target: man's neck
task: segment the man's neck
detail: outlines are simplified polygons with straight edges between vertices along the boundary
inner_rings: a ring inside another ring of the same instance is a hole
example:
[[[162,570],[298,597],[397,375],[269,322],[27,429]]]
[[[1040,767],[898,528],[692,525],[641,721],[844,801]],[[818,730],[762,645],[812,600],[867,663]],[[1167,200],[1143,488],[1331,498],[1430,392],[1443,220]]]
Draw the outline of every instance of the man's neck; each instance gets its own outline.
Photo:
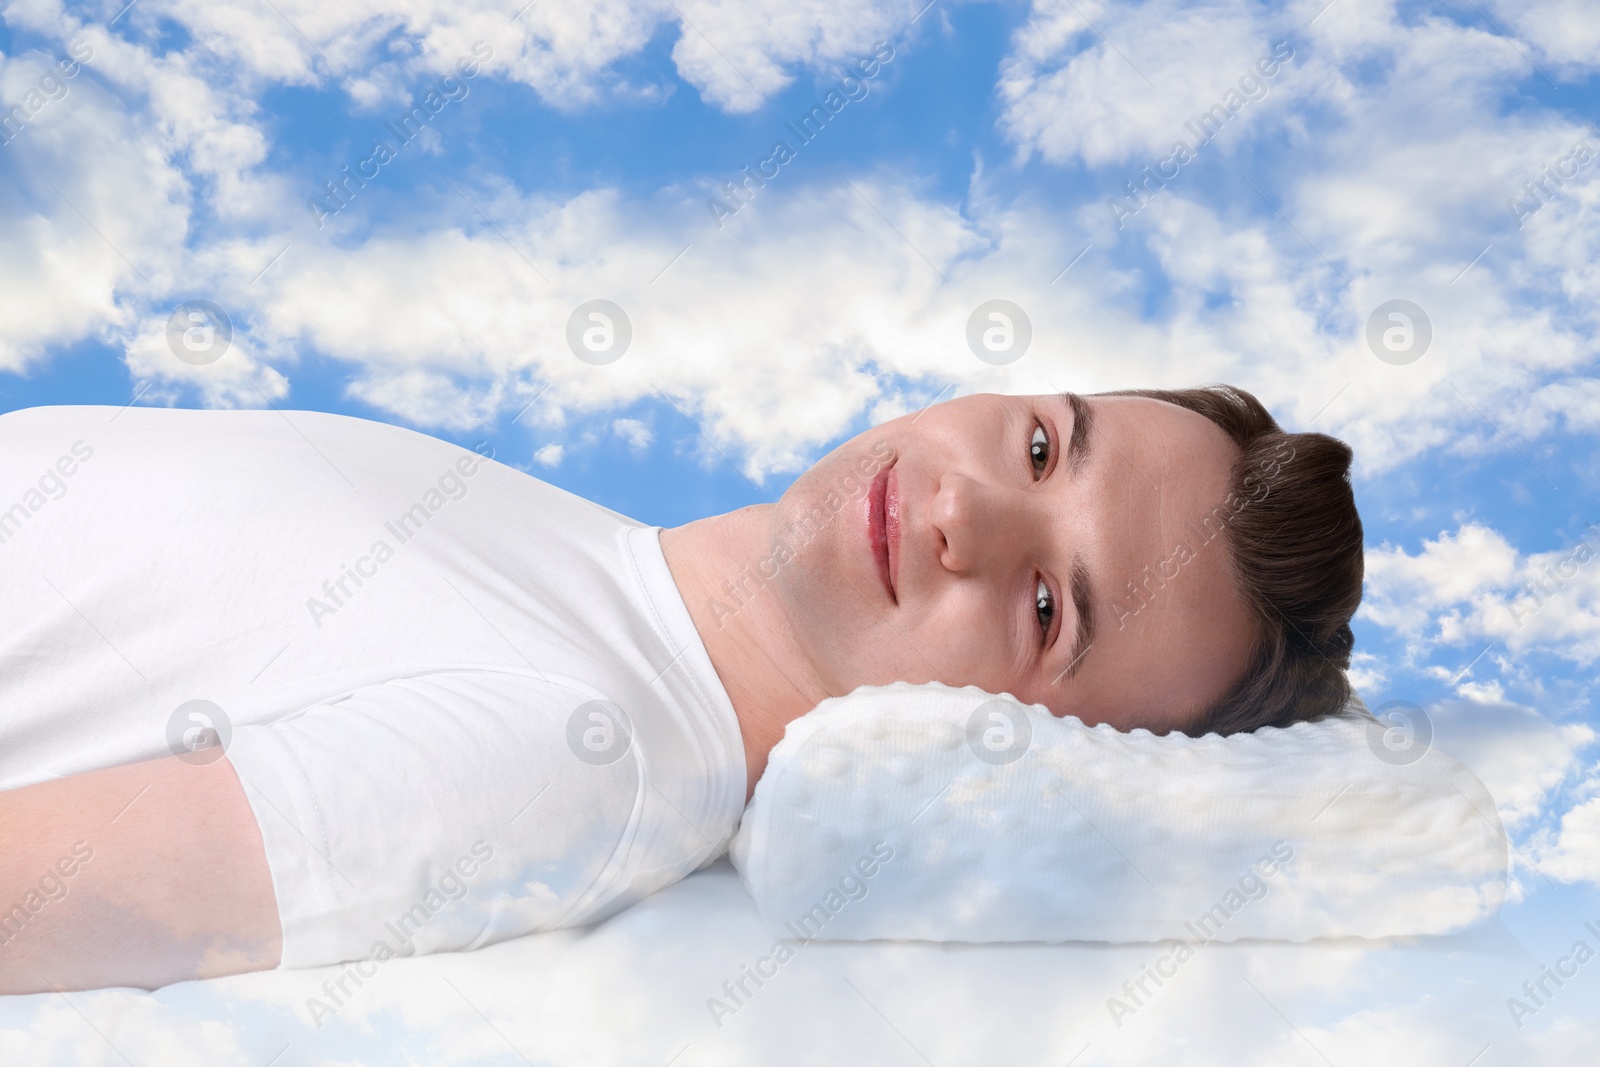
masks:
[[[670,572],[737,714],[747,765],[747,801],[765,767],[770,750],[782,737],[787,723],[811,710],[819,701],[830,695],[794,639],[792,629],[769,582],[740,582],[742,577],[770,554],[772,504],[760,504],[661,531],[660,541]],[[737,599],[728,593],[729,586],[741,586]]]

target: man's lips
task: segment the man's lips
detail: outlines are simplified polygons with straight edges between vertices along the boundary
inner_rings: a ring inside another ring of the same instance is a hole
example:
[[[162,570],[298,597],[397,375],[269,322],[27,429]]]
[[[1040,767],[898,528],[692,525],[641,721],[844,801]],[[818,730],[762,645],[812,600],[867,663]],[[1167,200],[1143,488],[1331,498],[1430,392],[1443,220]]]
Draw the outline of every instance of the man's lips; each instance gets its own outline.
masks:
[[[901,531],[901,510],[896,467],[892,464],[887,471],[884,501],[885,529],[889,584],[894,601],[898,604],[898,566],[900,555]]]
[[[891,600],[898,604],[895,581],[900,525],[899,503],[892,466],[879,472],[872,481],[868,498],[868,523],[869,543],[882,583]]]

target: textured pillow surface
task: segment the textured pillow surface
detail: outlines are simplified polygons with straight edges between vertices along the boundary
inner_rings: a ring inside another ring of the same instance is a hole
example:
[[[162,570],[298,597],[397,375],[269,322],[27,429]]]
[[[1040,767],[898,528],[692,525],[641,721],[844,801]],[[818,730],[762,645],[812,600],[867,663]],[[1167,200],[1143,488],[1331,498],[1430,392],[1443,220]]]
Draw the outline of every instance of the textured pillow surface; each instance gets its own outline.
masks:
[[[1504,899],[1508,848],[1493,799],[1471,771],[1433,749],[1396,754],[1382,743],[1383,726],[1363,713],[1226,737],[1119,732],[976,689],[897,683],[830,699],[791,724],[771,756],[729,852],[765,920],[791,937],[991,942],[1370,938],[1452,932],[1494,915]]]

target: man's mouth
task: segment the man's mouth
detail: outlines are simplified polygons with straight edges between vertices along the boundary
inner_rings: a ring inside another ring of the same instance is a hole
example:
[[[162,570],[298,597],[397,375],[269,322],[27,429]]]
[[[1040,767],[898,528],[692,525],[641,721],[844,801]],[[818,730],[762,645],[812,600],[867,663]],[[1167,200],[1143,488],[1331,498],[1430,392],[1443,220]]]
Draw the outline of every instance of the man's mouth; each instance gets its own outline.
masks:
[[[883,585],[892,602],[898,603],[895,581],[900,527],[899,501],[892,465],[878,473],[872,482],[869,494],[868,519],[869,544]]]

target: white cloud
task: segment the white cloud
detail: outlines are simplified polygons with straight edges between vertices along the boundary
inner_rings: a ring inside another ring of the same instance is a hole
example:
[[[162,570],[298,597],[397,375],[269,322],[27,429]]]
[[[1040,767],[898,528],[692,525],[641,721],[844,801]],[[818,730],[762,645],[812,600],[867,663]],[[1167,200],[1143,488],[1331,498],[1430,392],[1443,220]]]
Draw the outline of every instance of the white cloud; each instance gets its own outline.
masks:
[[[1388,9],[1342,5],[1320,18],[1265,100],[1249,103],[1217,142],[1231,152],[1277,128],[1294,142],[1282,211],[1247,217],[1199,203],[1180,179],[1119,234],[1102,202],[1069,216],[1029,199],[979,194],[964,208],[921,192],[914,176],[856,174],[850,187],[768,189],[718,232],[696,198],[676,189],[637,199],[596,188],[554,203],[486,175],[466,192],[514,247],[450,193],[418,211],[426,226],[368,231],[341,214],[323,232],[310,229],[300,190],[272,171],[255,98],[267,84],[340,85],[365,107],[400,99],[494,31],[496,57],[479,77],[526,81],[564,107],[643,90],[606,73],[676,13],[666,5],[534,5],[518,18],[417,1],[397,8],[287,2],[282,14],[179,0],[148,0],[128,12],[134,43],[82,25],[51,2],[8,9],[7,21],[95,45],[94,73],[122,96],[92,88],[86,74],[57,113],[40,115],[34,169],[23,174],[35,208],[0,235],[0,366],[22,368],[51,348],[92,336],[118,346],[159,397],[193,382],[209,403],[246,404],[286,395],[295,363],[309,351],[353,364],[351,394],[418,426],[478,426],[549,381],[548,426],[575,412],[605,413],[662,390],[755,476],[803,467],[826,440],[956,384],[958,393],[1234,381],[1255,391],[1290,424],[1326,427],[1353,441],[1361,468],[1380,473],[1429,448],[1473,453],[1506,447],[1473,404],[1513,437],[1600,427],[1600,386],[1580,373],[1594,362],[1593,324],[1511,294],[1563,292],[1574,309],[1600,305],[1600,182],[1573,182],[1520,233],[1450,285],[1504,213],[1504,198],[1576,134],[1550,112],[1503,117],[1497,103],[1523,63],[1504,40],[1436,18],[1402,26]],[[1249,4],[1108,6],[1041,3],[1006,60],[1012,134],[1048,157],[1138,160],[1198,98],[1216,97],[1274,33]],[[754,91],[692,31],[680,38],[681,64],[707,98],[736,109],[771,91],[762,72],[833,68],[915,14],[917,3],[841,8],[688,3],[682,12],[761,88]],[[238,350],[207,377],[161,357],[158,328],[179,298],[213,298],[235,316]],[[636,320],[635,359],[598,369],[573,360],[562,342],[566,315],[593,292],[610,292]],[[1396,293],[1423,303],[1434,320],[1436,356],[1407,368],[1382,365],[1360,346],[1366,314]],[[1035,322],[1034,351],[1010,368],[988,369],[964,350],[965,315],[997,293],[1024,305]],[[186,25],[201,46],[157,55],[140,42],[159,16]],[[1154,278],[1106,264],[1121,242],[1149,250]],[[1178,47],[1196,17],[1242,49]],[[1080,17],[1080,10],[1162,88],[1156,95]],[[1339,116],[1312,138],[1300,93]],[[6,60],[17,86],[38,75],[40,57]],[[103,231],[104,241],[40,179],[46,175]],[[1150,284],[1171,286],[1160,314],[1145,311]],[[1345,71],[1377,64],[1379,81],[1358,84]],[[1092,243],[1081,265],[1052,286],[1061,268]]]
[[[211,55],[220,78],[245,93],[265,84],[340,87],[360,106],[375,108],[409,99],[420,83],[450,74],[462,58],[484,57],[487,72],[533,87],[548,105],[571,108],[612,96],[627,98],[640,93],[609,69],[619,59],[637,52],[672,11],[668,5],[630,0],[604,0],[578,5],[533,3],[518,15],[516,5],[506,10],[434,0],[325,4],[312,0],[280,0],[269,6],[200,0],[144,0],[124,17],[131,33],[151,37],[164,19],[187,29],[200,52]]]
[[[1351,685],[1360,693],[1373,694],[1387,683],[1388,675],[1384,668],[1384,661],[1373,654],[1357,651],[1352,654],[1352,666],[1347,672]]]
[[[1261,17],[1259,8],[1234,2],[1189,4],[1166,1],[1134,6],[1071,0],[1037,0],[1028,21],[1015,31],[1012,54],[1004,61],[997,90],[1004,104],[1003,127],[1025,156],[1034,152],[1055,163],[1079,159],[1090,165],[1133,164],[1128,177],[1138,182],[1138,166],[1168,155],[1176,140],[1195,147],[1198,137],[1184,126],[1215,105],[1227,108],[1221,141],[1199,151],[1220,151],[1237,138],[1240,123],[1264,123],[1263,111],[1277,112],[1297,74],[1293,60],[1273,61],[1274,46],[1283,41]],[[1280,55],[1294,55],[1293,43]],[[1272,61],[1257,69],[1257,59]]]
[[[812,449],[850,427],[885,388],[865,364],[875,361],[886,373],[995,383],[1030,382],[1043,391],[1052,372],[1044,359],[996,373],[965,349],[965,319],[1002,272],[951,265],[956,256],[981,245],[971,225],[939,202],[922,201],[899,185],[862,177],[854,184],[893,220],[893,228],[853,190],[798,188],[747,208],[719,235],[691,202],[638,203],[601,189],[559,203],[493,191],[468,194],[498,225],[492,230],[454,196],[435,205],[441,227],[421,233],[376,235],[350,247],[331,241],[299,244],[253,288],[241,274],[221,286],[254,304],[251,315],[261,351],[285,356],[313,349],[361,366],[357,396],[421,424],[463,426],[515,401],[485,395],[465,404],[439,388],[448,376],[483,383],[534,376],[551,384],[536,417],[547,422],[567,411],[598,411],[666,393],[723,448],[748,450],[747,469],[753,476],[804,465]],[[613,365],[595,366],[577,359],[565,344],[566,320],[580,303],[599,291],[623,307],[633,323],[632,347]],[[1092,299],[1067,293],[1058,297],[1059,314],[1087,311],[1075,334],[1118,336],[1121,325],[1092,310]],[[1045,259],[1027,266],[1038,291],[1050,280]],[[955,273],[950,293],[924,255]],[[683,248],[686,234],[694,247],[661,275]]]
[[[1596,20],[1593,6],[1585,0],[1496,0],[1488,6],[1499,23],[1510,28],[1525,42],[1535,47],[1542,62],[1556,65],[1549,73],[1557,77],[1568,79],[1580,77],[1600,64],[1600,21]]]
[[[213,363],[198,367],[178,360],[169,343],[166,320],[152,317],[140,321],[133,336],[125,342],[124,360],[135,381],[159,384],[153,389],[141,392],[139,403],[157,403],[166,398],[176,399],[179,384],[195,388],[208,407],[258,407],[281,400],[289,394],[289,380],[275,368],[261,361],[253,351],[249,335],[237,333],[225,352]]]
[[[1505,695],[1501,683],[1497,680],[1490,680],[1483,682],[1463,682],[1457,686],[1456,691],[1460,696],[1470,700],[1482,703],[1498,703],[1504,701]]]
[[[1552,109],[1505,110],[1501,102],[1533,74],[1514,41],[1441,15],[1401,15],[1388,3],[1334,5],[1300,4],[1290,19],[1244,2],[1117,5],[1040,0],[1001,68],[1002,126],[1022,155],[1093,169],[1109,193],[1124,194],[1124,180],[1145,181],[1140,166],[1166,156],[1175,137],[1197,144],[1182,121],[1226,90],[1265,44],[1287,38],[1296,50],[1262,101],[1245,103],[1200,155],[1227,154],[1225,166],[1249,179],[1270,201],[1243,187],[1256,221],[1202,207],[1197,183],[1182,171],[1119,228],[1106,199],[1079,211],[1097,246],[1146,245],[1173,286],[1168,319],[1158,324],[1173,355],[1204,374],[1229,371],[1302,426],[1312,420],[1356,445],[1358,469],[1381,474],[1425,451],[1510,452],[1501,431],[1518,442],[1558,426],[1585,433],[1600,429],[1600,395],[1592,385],[1600,300],[1600,165],[1592,165],[1520,232],[1505,202],[1583,135],[1600,152],[1600,140]],[[1367,319],[1381,304],[1399,297],[1421,304],[1433,327],[1430,351],[1410,367],[1381,364],[1363,342]],[[1206,48],[1197,49],[1191,19],[1204,17]]]
[[[1396,545],[1366,551],[1367,592],[1360,615],[1404,635],[1416,650],[1439,644],[1459,645],[1476,641],[1503,642],[1513,653],[1531,649],[1547,650],[1584,666],[1600,658],[1600,526],[1583,529],[1567,546],[1524,556],[1495,530],[1472,521],[1425,542],[1415,555]]]
[[[1553,792],[1580,768],[1585,752],[1597,740],[1595,729],[1580,723],[1557,724],[1530,707],[1498,700],[1478,700],[1469,698],[1431,703],[1425,711],[1431,721],[1434,746],[1462,763],[1475,774],[1495,798],[1502,820],[1508,828],[1523,828],[1545,810]]]
[[[672,54],[680,75],[698,88],[705,99],[733,113],[749,112],[793,80],[788,68],[805,64],[821,73],[842,73],[857,60],[872,58],[876,41],[884,41],[897,50],[906,46],[905,30],[924,5],[913,0],[870,0],[864,3],[841,4],[834,0],[679,0],[676,6],[682,14],[682,29]]]
[[[545,467],[554,469],[560,464],[564,456],[565,450],[564,446],[558,443],[549,443],[536,450],[533,456],[534,460]]]
[[[1489,591],[1511,584],[1517,570],[1518,552],[1500,533],[1477,522],[1466,522],[1454,533],[1442,532],[1436,540],[1424,540],[1420,551],[1412,556],[1401,547],[1388,545],[1366,551],[1365,570],[1368,589],[1361,608],[1363,616],[1387,627],[1416,636],[1440,609],[1480,599]]]
[[[794,1065],[822,1062],[917,1062],[915,1049],[942,1063],[1064,1064],[1073,1059],[1129,1066],[1171,1060],[1206,1067],[1322,1062],[1306,1042],[1338,1064],[1403,1062],[1421,1067],[1461,1067],[1483,1048],[1485,990],[1515,989],[1523,974],[1508,970],[1506,951],[1476,931],[1419,945],[1354,942],[1218,944],[1204,947],[1157,986],[1146,975],[1170,945],[939,945],[895,942],[806,944],[759,988],[748,981],[739,1011],[715,1024],[706,1002],[772,949],[774,933],[758,916],[731,869],[720,863],[592,928],[521,937],[476,951],[391,960],[359,985],[346,981],[347,1001],[305,1052],[320,1067],[359,1062],[469,1064],[507,1055],[508,1045],[531,1062],[613,1064],[665,1062],[688,1047],[701,1063]],[[8,1062],[91,1064],[248,1062],[270,1058],[297,1028],[310,1026],[305,999],[341,977],[341,968],[270,971],[142,993],[124,990],[70,994],[76,1012],[58,997],[7,998],[0,1050]],[[1524,1031],[1491,1029],[1504,1063],[1578,1064],[1598,1036],[1579,988],[1563,993]],[[1114,1024],[1106,1002],[1143,977],[1145,990],[1136,1012]],[[83,1019],[90,1018],[115,1046],[113,1050]]]
[[[0,227],[0,369],[19,370],[37,362],[49,347],[129,324],[132,316],[113,296],[123,286],[139,290],[162,274],[159,264],[170,259],[188,225],[187,205],[169,195],[182,184],[176,168],[139,138],[140,116],[128,114],[82,70],[64,84],[67,95],[39,109],[6,147],[19,210]],[[22,100],[67,52],[0,57],[0,100]],[[93,158],[84,158],[85,145],[95,145]]]
[[[674,90],[671,85],[637,84],[615,70],[617,62],[640,52],[663,25],[672,25],[678,37],[672,54],[679,73],[711,104],[735,113],[750,111],[793,80],[792,68],[809,67],[824,73],[872,52],[873,42],[901,34],[921,5],[907,0],[877,0],[864,4],[841,4],[833,0],[678,0],[595,0],[582,4],[536,3],[498,8],[428,0],[328,4],[315,0],[280,0],[270,5],[202,0],[144,0],[120,18],[121,30],[142,41],[158,37],[163,23],[187,30],[214,79],[249,99],[267,84],[342,88],[359,106],[373,108],[409,100],[421,82],[452,74],[461,58],[478,58],[487,74],[531,87],[550,106],[571,110],[607,101],[656,103]],[[6,20],[45,31],[86,22],[51,0],[9,7]],[[206,85],[192,86],[204,100]]]
[[[619,418],[612,422],[613,432],[625,441],[634,452],[644,452],[654,440],[654,431],[642,421],[628,418]]]
[[[1566,882],[1587,881],[1600,886],[1600,796],[1573,807],[1563,815],[1556,839],[1549,848],[1541,852],[1538,862],[1541,870],[1553,878]]]
[[[0,1057],[11,1063],[70,1063],[84,1067],[124,1067],[128,1062],[169,1064],[173,1067],[205,1067],[212,1064],[249,1062],[253,1057],[252,1042],[237,1021],[222,1022],[182,996],[165,996],[128,989],[111,989],[58,995],[2,998],[7,1024],[0,1032]]]
[[[509,390],[503,382],[492,382],[479,388],[463,384],[447,374],[427,369],[409,368],[368,375],[351,383],[348,389],[349,395],[415,424],[465,430],[484,425],[507,403]]]

